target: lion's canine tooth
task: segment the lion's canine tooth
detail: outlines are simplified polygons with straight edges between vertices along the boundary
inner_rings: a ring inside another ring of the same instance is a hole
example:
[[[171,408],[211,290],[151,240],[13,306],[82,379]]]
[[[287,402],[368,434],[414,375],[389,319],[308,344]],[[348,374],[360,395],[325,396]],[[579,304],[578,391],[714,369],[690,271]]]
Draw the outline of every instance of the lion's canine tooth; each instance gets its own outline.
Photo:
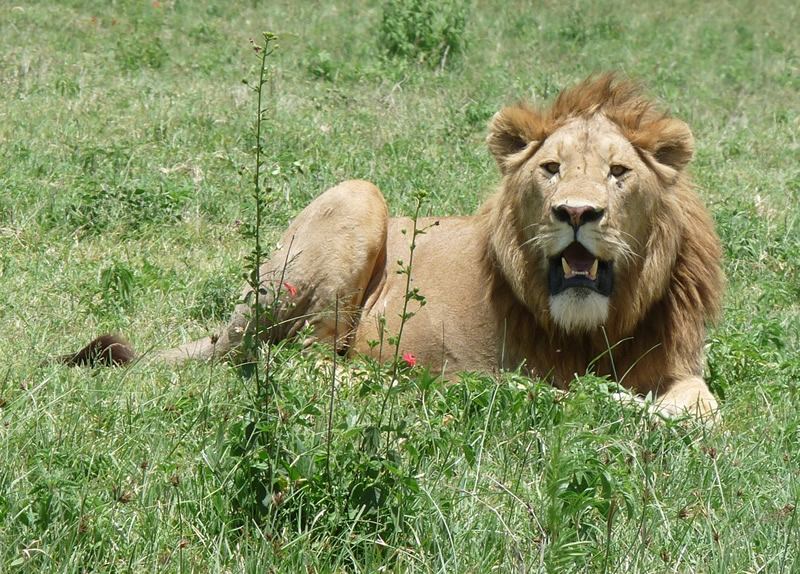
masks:
[[[595,258],[594,262],[591,267],[588,274],[591,280],[596,280],[599,264],[599,260]]]
[[[564,257],[561,258],[562,267],[565,277],[565,278],[569,278],[574,274],[571,268],[568,263]]]

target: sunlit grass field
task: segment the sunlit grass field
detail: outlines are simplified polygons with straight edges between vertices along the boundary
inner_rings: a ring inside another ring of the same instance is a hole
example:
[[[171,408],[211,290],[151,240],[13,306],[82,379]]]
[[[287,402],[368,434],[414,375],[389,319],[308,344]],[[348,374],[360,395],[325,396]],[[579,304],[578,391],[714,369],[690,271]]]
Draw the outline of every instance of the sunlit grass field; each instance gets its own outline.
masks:
[[[387,0],[376,2],[73,1],[4,2],[0,19],[0,572],[777,572],[800,572],[800,530],[796,509],[800,495],[800,314],[800,6],[795,2],[566,2]],[[643,82],[651,95],[692,126],[698,147],[691,171],[723,240],[728,281],[723,321],[709,332],[707,380],[722,404],[723,424],[660,423],[609,398],[608,382],[586,374],[565,397],[524,376],[467,374],[447,383],[402,365],[392,386],[390,368],[355,359],[332,397],[330,353],[280,345],[261,366],[272,384],[266,400],[247,375],[225,364],[191,364],[172,369],[142,361],[127,369],[67,369],[46,359],[75,349],[98,332],[122,331],[140,351],[176,345],[209,332],[232,310],[253,244],[245,232],[253,220],[252,178],[256,101],[250,87],[260,64],[250,44],[266,30],[277,34],[263,144],[271,188],[262,238],[270,246],[293,215],[326,188],[346,178],[368,178],[383,190],[394,214],[410,214],[418,191],[427,191],[423,214],[471,213],[500,179],[483,142],[488,118],[503,105],[520,99],[544,101],[594,71],[617,70]]]

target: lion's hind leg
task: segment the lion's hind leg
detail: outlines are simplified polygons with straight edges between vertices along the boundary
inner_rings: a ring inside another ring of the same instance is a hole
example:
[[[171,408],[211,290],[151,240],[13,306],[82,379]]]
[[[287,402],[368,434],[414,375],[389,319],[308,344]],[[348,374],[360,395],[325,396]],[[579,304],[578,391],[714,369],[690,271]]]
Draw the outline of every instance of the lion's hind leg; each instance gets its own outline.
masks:
[[[253,300],[254,292],[249,284],[243,290],[241,303],[237,305],[230,321],[218,334],[158,354],[160,359],[176,363],[191,358],[230,358],[235,361],[244,359],[240,356],[247,336],[258,332],[262,340],[274,341],[297,335],[307,325],[312,332],[306,343],[316,340],[330,342],[340,349],[345,348],[357,324],[366,291],[375,275],[383,272],[388,214],[385,201],[378,188],[367,181],[348,181],[328,190],[313,201],[293,220],[270,259],[260,267],[260,286],[258,295],[260,328],[256,329]]]

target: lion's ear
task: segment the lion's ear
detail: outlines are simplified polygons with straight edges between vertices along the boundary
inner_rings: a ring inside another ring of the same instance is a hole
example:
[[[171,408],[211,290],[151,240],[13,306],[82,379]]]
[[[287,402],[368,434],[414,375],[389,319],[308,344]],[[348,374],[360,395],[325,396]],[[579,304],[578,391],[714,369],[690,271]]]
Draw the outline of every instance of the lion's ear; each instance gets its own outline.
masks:
[[[487,146],[504,174],[510,169],[514,162],[510,161],[516,154],[524,149],[532,142],[539,142],[545,138],[544,120],[538,112],[524,105],[520,105],[505,108],[495,114],[490,122]]]
[[[646,127],[644,133],[640,134],[636,143],[651,153],[657,162],[679,171],[683,169],[693,157],[694,149],[694,138],[688,125],[680,120],[672,118],[663,118]]]

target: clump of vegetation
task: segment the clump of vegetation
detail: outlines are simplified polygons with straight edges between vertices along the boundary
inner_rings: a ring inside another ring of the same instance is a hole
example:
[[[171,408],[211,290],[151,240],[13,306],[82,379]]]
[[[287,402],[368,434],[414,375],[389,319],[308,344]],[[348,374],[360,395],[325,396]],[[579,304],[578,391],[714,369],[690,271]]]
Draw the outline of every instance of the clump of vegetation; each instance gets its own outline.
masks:
[[[137,32],[124,35],[118,40],[115,51],[115,57],[122,69],[128,71],[136,71],[143,68],[156,69],[162,68],[169,59],[169,53],[158,35]]]
[[[362,564],[370,554],[387,555],[383,549],[374,550],[375,539],[387,544],[412,544],[409,525],[428,503],[415,476],[430,452],[422,445],[428,440],[425,428],[408,429],[405,417],[393,416],[398,393],[418,385],[411,375],[416,361],[412,354],[400,354],[403,325],[414,313],[409,304],[425,305],[424,297],[410,285],[416,237],[426,231],[416,226],[424,195],[418,192],[408,264],[399,262],[398,273],[406,275],[406,295],[399,332],[387,340],[396,349],[390,368],[369,360],[359,378],[358,392],[364,406],[357,416],[335,417],[337,355],[333,349],[321,348],[327,360],[321,364],[308,362],[296,344],[283,342],[271,345],[262,354],[258,329],[244,342],[253,361],[243,372],[255,383],[253,399],[236,422],[229,426],[223,447],[237,462],[230,475],[233,483],[231,502],[242,524],[255,523],[274,537],[308,536],[313,540],[348,540],[335,545],[352,553],[345,563]],[[258,272],[262,258],[262,222],[274,190],[268,181],[279,172],[267,169],[263,143],[266,138],[264,116],[270,111],[266,87],[271,76],[267,61],[277,48],[273,34],[265,33],[263,44],[252,45],[259,60],[258,81],[245,83],[256,93],[255,156],[251,196],[255,206],[255,221],[244,233],[253,243],[253,249],[247,257],[247,281],[254,293],[265,291]],[[301,393],[287,392],[292,383],[284,377],[298,368],[317,381],[331,381],[320,398],[321,386]],[[259,296],[250,299],[252,320],[259,326],[274,321],[280,292],[272,294],[275,303],[264,305]],[[434,377],[426,377],[425,392],[433,390]],[[296,286],[283,283],[289,291],[296,293]]]
[[[465,44],[464,35],[469,5],[469,0],[389,0],[384,4],[383,17],[379,32],[380,45],[387,55],[430,64],[444,66],[448,58],[461,52]]]
[[[80,231],[98,233],[113,227],[123,227],[134,229],[150,224],[174,222],[180,219],[184,206],[190,195],[189,188],[170,185],[141,186],[129,183],[120,185],[102,183],[89,179],[83,185],[70,205],[66,207],[65,219],[69,226]]]
[[[336,78],[337,66],[329,52],[324,50],[318,50],[307,60],[306,67],[308,72],[311,77],[322,80],[332,81]]]
[[[99,292],[102,299],[103,305],[110,309],[119,307],[128,308],[133,304],[134,298],[134,289],[136,282],[135,276],[132,270],[126,265],[119,261],[113,261],[101,270],[99,279],[100,287]]]
[[[216,276],[203,280],[195,290],[194,296],[188,311],[191,318],[208,324],[220,322],[227,318],[233,308],[233,304],[238,294],[238,290],[235,279],[227,276]]]

